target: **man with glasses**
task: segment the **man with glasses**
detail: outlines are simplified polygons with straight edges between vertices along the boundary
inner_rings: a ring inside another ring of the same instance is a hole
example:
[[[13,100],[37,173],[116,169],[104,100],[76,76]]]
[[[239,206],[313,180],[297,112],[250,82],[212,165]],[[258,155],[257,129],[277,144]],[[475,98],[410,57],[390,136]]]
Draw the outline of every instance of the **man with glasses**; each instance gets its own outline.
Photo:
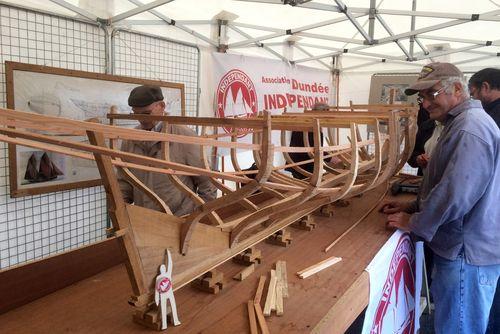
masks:
[[[383,204],[382,211],[387,214],[388,226],[399,228],[425,240],[434,253],[435,273],[431,287],[435,305],[435,333],[485,333],[488,317],[500,271],[500,206],[498,202],[500,195],[500,131],[492,119],[484,112],[479,101],[471,100],[463,74],[454,65],[447,63],[432,63],[423,67],[417,82],[404,91],[408,95],[418,94],[431,119],[441,122],[444,126],[442,133],[436,144],[423,179],[418,200],[414,202],[391,201]]]
[[[196,205],[187,194],[177,189],[167,175],[139,170],[132,170],[134,175],[161,198],[170,209],[174,215],[179,216],[193,212]],[[131,91],[128,101],[134,114],[145,115],[165,115],[165,103],[161,88],[157,86],[138,86]],[[200,147],[196,145],[177,143],[169,143],[169,157],[171,161],[197,167],[203,167],[201,158]],[[154,202],[139,189],[133,186],[124,175],[122,170],[118,168],[118,179],[124,200],[128,203],[133,203],[150,209],[159,210],[158,205]],[[210,200],[216,198],[216,190],[207,176],[194,176],[178,175],[179,179],[190,189],[204,200]],[[161,159],[161,142],[127,140],[122,143],[121,150],[154,158]],[[195,132],[185,126],[169,124],[167,133],[188,136],[196,136]],[[148,131],[162,132],[162,122],[143,120],[137,128]]]
[[[500,129],[500,69],[492,68],[485,68],[475,73],[469,80],[469,88],[472,98],[480,100],[484,109],[493,119]],[[499,279],[490,315],[490,317],[487,334],[491,334],[500,333],[500,280]]]

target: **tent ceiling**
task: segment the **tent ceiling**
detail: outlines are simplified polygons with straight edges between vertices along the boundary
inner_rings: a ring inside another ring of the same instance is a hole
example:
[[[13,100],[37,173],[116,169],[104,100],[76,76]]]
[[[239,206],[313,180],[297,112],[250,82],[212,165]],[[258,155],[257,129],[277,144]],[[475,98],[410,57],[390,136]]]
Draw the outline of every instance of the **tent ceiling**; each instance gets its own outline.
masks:
[[[467,1],[463,0],[368,0],[174,0],[109,0],[105,1],[77,0],[29,0],[19,1],[11,0],[6,2],[41,9],[68,16],[74,16],[113,27],[125,27],[162,36],[180,39],[202,45],[227,48],[229,52],[247,53],[256,48],[270,56],[298,63],[313,64],[331,69],[333,57],[342,56],[342,62],[337,61],[335,66],[339,69],[360,68],[382,62],[392,62],[412,68],[430,60],[453,54],[463,64],[475,65],[487,61],[494,66],[500,65],[500,40],[497,35],[500,30],[500,0]],[[217,34],[221,30],[227,33]]]

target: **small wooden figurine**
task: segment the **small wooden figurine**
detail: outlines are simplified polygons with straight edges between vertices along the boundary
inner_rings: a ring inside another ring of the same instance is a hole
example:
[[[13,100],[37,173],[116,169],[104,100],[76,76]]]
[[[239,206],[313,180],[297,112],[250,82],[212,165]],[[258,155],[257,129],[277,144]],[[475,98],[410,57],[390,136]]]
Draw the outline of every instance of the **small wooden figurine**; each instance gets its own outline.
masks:
[[[172,314],[172,318],[175,327],[181,324],[178,318],[175,299],[172,286],[172,260],[171,255],[169,250],[167,248],[168,262],[168,271],[163,263],[160,267],[160,274],[157,276],[155,284],[155,301],[156,305],[160,307],[161,317],[162,321],[162,325],[161,329],[163,330],[167,329],[167,299],[170,303]]]

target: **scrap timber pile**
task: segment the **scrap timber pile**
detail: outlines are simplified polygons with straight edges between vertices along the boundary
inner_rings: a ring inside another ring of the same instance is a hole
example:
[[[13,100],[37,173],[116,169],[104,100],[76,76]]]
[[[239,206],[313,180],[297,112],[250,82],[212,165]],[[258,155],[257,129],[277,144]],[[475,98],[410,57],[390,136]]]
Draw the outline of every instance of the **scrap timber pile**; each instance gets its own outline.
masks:
[[[208,271],[326,204],[360,194],[383,183],[403,166],[412,150],[415,133],[416,107],[401,106],[358,106],[346,111],[306,111],[300,114],[271,115],[266,112],[256,117],[241,119],[202,118],[108,114],[111,124],[126,119],[153,118],[164,123],[163,129],[168,129],[167,123],[200,126],[201,136],[193,137],[145,131],[95,123],[71,120],[0,108],[0,141],[95,161],[107,194],[109,213],[116,236],[120,237],[128,256],[127,267],[133,290],[131,302],[139,312],[146,312],[153,299],[155,277],[168,249],[172,252],[174,290],[182,287]],[[163,159],[156,159],[116,150],[116,140],[131,140],[187,143],[200,146],[204,168],[193,167],[169,161],[168,145],[163,145]],[[199,204],[198,209],[190,215],[179,217],[172,215],[167,205],[132,174],[134,170],[143,170],[168,175],[172,182]],[[161,211],[156,211],[123,202],[115,171],[122,169],[134,185],[157,203]],[[207,203],[184,186],[178,179],[178,175],[206,175],[223,195]],[[234,171],[228,172],[213,170],[207,153],[214,149],[227,150],[230,155]],[[236,153],[251,149],[257,167],[255,171],[242,170]],[[305,147],[290,147],[286,141],[291,131],[304,131]],[[298,152],[306,152],[311,159],[294,163],[289,154]],[[367,126],[373,134],[368,140],[361,139],[359,126]],[[291,168],[305,176],[302,180],[292,178],[285,170]],[[75,136],[88,136],[89,143],[71,140]],[[314,168],[311,173],[300,166],[314,162]],[[348,135],[342,145],[338,141],[339,131]],[[314,142],[309,142],[307,132],[313,132]],[[281,144],[273,143],[272,138],[281,138]],[[332,156],[341,164],[330,164]],[[322,132],[326,143],[321,145]]]

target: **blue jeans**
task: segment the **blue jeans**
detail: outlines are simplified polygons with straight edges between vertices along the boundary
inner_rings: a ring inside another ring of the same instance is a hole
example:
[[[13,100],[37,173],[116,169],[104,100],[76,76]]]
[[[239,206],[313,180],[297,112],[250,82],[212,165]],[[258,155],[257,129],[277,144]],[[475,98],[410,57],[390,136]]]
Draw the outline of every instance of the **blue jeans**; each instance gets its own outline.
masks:
[[[434,297],[435,311],[435,319],[434,324],[436,334],[484,334],[487,327],[489,314],[500,273],[500,265],[477,266],[466,264],[463,252],[455,260],[451,261],[434,254],[435,275],[432,282],[431,291]]]
[[[489,322],[488,327],[487,334],[499,334],[500,332],[500,279],[497,284],[495,295],[490,313]]]

